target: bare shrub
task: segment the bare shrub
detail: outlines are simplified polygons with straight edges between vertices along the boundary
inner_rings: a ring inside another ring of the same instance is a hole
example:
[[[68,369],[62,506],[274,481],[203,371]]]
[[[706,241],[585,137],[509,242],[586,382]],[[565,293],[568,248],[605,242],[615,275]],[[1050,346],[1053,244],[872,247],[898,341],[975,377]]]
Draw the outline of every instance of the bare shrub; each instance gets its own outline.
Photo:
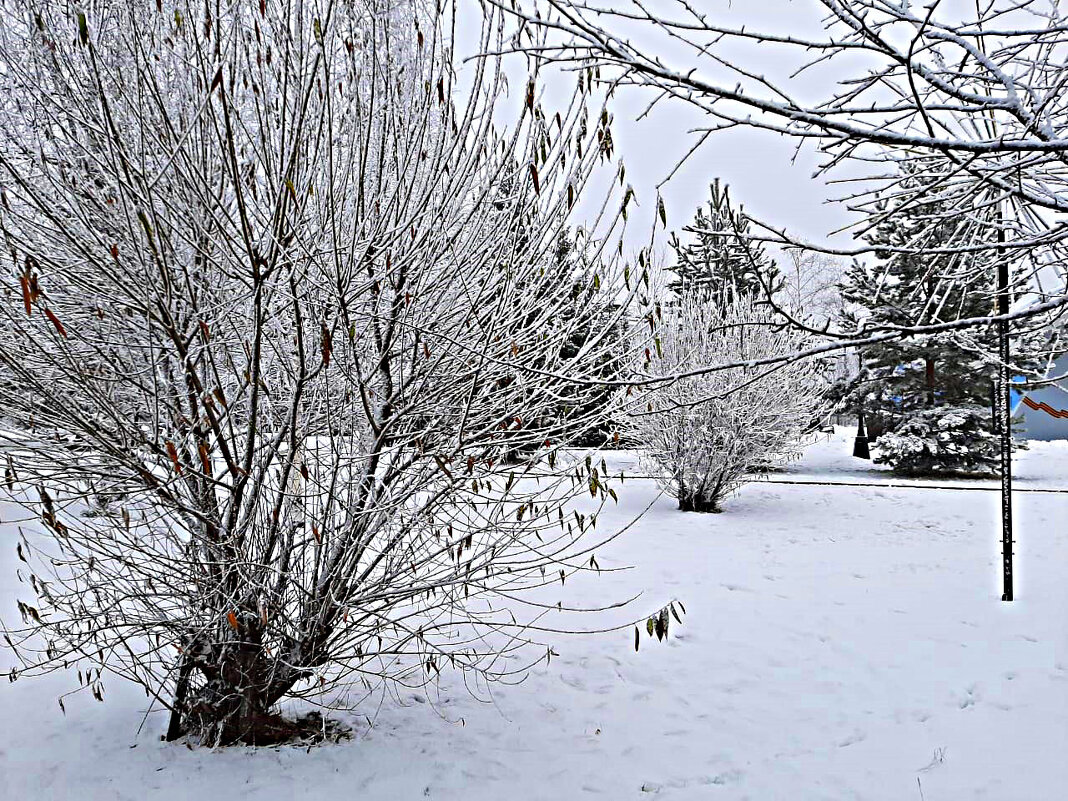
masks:
[[[448,15],[395,3],[239,3],[211,12],[198,5],[94,4],[89,12],[8,0],[0,33],[0,181],[5,189],[0,217],[9,260],[2,274],[0,405],[13,429],[3,434],[7,488],[45,530],[18,543],[31,600],[19,601],[25,625],[6,632],[21,664],[9,677],[69,667],[95,696],[105,672],[135,681],[172,711],[168,737],[190,733],[212,743],[265,742],[285,735],[277,701],[391,682],[421,685],[448,667],[500,678],[530,662],[505,658],[533,636],[509,607],[518,594],[578,569],[591,521],[559,514],[570,496],[588,489],[587,467],[554,467],[556,450],[606,416],[610,395],[581,381],[622,358],[618,339],[598,337],[626,313],[606,249],[621,229],[620,202],[604,199],[602,215],[580,235],[568,281],[549,268],[556,241],[604,151],[610,117],[589,111],[581,89],[558,116],[542,110],[533,76],[518,120],[505,126],[492,110],[506,83],[499,58],[472,64],[461,91]],[[485,19],[482,50],[499,45],[495,15]],[[567,349],[579,330],[584,346]]]
[[[654,322],[654,344],[646,353],[644,371],[653,376],[678,378],[635,395],[629,419],[634,439],[645,447],[645,461],[684,511],[719,512],[725,498],[760,472],[781,464],[798,450],[803,435],[820,418],[824,383],[821,379],[822,364],[811,360],[789,363],[772,372],[743,366],[708,374],[685,375],[708,364],[740,363],[795,351],[805,346],[805,336],[780,321],[754,298],[740,297],[720,305],[702,295],[692,294],[665,297],[646,317]]]

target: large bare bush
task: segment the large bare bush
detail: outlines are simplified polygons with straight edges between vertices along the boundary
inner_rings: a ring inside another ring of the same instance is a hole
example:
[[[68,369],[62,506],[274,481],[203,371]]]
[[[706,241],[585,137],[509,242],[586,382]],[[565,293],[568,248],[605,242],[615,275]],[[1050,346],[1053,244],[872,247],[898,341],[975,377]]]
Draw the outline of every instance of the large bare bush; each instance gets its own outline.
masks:
[[[95,696],[108,672],[137,682],[172,711],[168,737],[189,733],[211,742],[263,742],[285,735],[276,702],[389,681],[420,685],[448,667],[502,677],[528,662],[505,658],[533,636],[515,610],[516,594],[577,570],[590,519],[559,514],[573,491],[589,491],[591,467],[550,468],[548,478],[523,478],[534,465],[555,465],[555,450],[606,416],[609,394],[580,380],[622,357],[618,340],[602,335],[626,312],[604,247],[620,232],[620,202],[607,197],[576,245],[585,253],[564,278],[551,266],[555,243],[606,148],[608,116],[588,109],[582,90],[556,116],[542,111],[533,77],[513,123],[493,111],[507,87],[499,58],[471,63],[460,87],[449,13],[375,2],[180,4],[6,2],[0,7],[0,217],[7,256],[0,309],[0,386],[7,489],[41,523],[18,543],[27,593],[20,602],[24,625],[6,631],[19,663],[10,678],[68,666]],[[484,20],[481,50],[500,49],[496,17]],[[608,488],[603,476],[592,482],[599,499]]]

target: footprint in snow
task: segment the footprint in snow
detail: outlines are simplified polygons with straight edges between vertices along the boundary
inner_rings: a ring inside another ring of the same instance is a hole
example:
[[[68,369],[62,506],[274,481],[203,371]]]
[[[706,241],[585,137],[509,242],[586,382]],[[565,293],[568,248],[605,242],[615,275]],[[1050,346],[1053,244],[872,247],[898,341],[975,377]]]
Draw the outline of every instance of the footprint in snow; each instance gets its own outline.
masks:
[[[960,710],[966,709],[975,705],[979,699],[977,695],[977,689],[976,685],[972,685],[965,689],[966,696],[959,703]]]
[[[585,683],[581,678],[574,676],[561,675],[560,678],[562,682],[576,690],[585,691],[587,688]]]
[[[847,747],[856,743],[864,741],[866,738],[866,733],[856,729],[852,734],[843,739],[837,743],[838,747]]]

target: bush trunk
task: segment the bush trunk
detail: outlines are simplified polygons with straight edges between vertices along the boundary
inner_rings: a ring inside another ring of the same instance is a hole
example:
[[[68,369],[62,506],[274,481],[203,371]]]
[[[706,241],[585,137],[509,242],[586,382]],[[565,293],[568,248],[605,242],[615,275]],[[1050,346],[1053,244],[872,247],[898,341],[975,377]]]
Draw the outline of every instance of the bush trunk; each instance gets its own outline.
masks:
[[[722,511],[719,505],[718,498],[708,498],[700,496],[686,495],[680,495],[678,501],[680,510],[687,512],[710,513],[718,513]]]
[[[262,745],[280,742],[292,736],[294,727],[274,711],[275,705],[295,682],[295,678],[279,680],[279,666],[272,661],[261,642],[229,642],[218,647],[217,658],[192,661],[185,657],[179,668],[171,719],[166,736],[169,741],[187,734],[209,745],[230,745],[235,744]],[[194,691],[190,686],[194,673],[203,681]]]

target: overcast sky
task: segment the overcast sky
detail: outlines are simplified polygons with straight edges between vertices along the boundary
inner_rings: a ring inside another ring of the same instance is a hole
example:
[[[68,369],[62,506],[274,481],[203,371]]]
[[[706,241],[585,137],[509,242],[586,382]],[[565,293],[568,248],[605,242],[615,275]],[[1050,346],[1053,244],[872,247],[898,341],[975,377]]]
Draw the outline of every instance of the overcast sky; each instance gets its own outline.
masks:
[[[847,191],[840,185],[829,185],[826,178],[813,178],[819,160],[811,143],[805,145],[795,159],[796,141],[763,131],[738,129],[716,133],[663,190],[668,209],[670,229],[690,221],[697,206],[708,198],[708,185],[717,175],[729,184],[735,202],[744,204],[748,213],[803,239],[842,246],[853,244],[849,231],[829,239],[827,235],[857,219],[841,204],[828,202]],[[647,90],[622,90],[614,103],[616,148],[627,164],[627,176],[641,199],[655,198],[655,189],[695,141],[691,129],[711,123],[695,109],[677,101],[658,106],[649,118],[635,121],[652,97]],[[767,76],[805,102],[833,96],[838,80],[861,74],[874,65],[861,56],[840,58],[794,77],[793,73],[814,55],[779,44],[741,44],[736,42],[716,44],[715,55],[737,62],[753,73]],[[814,0],[698,0],[692,5],[718,25],[817,40],[828,39],[824,26],[825,9]],[[649,25],[630,26],[614,23],[611,33],[627,39],[680,73],[697,68],[701,77],[731,87],[739,76],[708,62],[695,62],[691,51],[664,37],[657,37]],[[974,13],[973,0],[941,0],[936,13],[944,20],[970,18]],[[685,18],[674,0],[650,0],[644,7],[676,19]],[[829,178],[855,178],[866,174],[857,164],[838,168]],[[634,10],[628,0],[601,0],[604,4]],[[646,200],[644,212],[652,214],[653,200]],[[898,35],[892,29],[883,35]]]
[[[837,194],[822,178],[812,178],[818,162],[812,146],[806,144],[798,154],[795,142],[763,131],[733,130],[714,134],[683,166],[662,189],[669,215],[669,227],[675,230],[691,220],[698,205],[708,202],[709,185],[717,176],[729,185],[734,205],[742,204],[748,213],[808,240],[827,241],[827,235],[852,219],[841,205],[827,202]],[[678,104],[659,108],[649,118],[634,120],[643,107],[634,93],[622,96],[614,106],[616,121],[614,133],[618,152],[625,161],[627,180],[633,184],[645,214],[651,214],[657,185],[664,181],[695,141],[689,131],[701,121],[693,109]],[[846,233],[829,240],[845,243],[851,238]]]
[[[662,190],[668,213],[668,227],[677,230],[692,220],[696,208],[707,201],[709,184],[718,176],[729,185],[734,203],[743,205],[748,213],[806,240],[850,245],[852,238],[847,232],[828,240],[827,235],[853,219],[842,205],[827,202],[839,194],[838,188],[812,177],[819,161],[811,143],[795,154],[797,141],[761,131],[738,129],[714,134]],[[692,130],[710,122],[694,107],[676,101],[659,104],[650,115],[638,121],[653,95],[646,90],[625,87],[616,94],[611,106],[615,119],[613,130],[616,152],[626,163],[626,180],[633,185],[641,208],[628,225],[628,244],[635,247],[645,243],[654,213],[657,188],[696,141]],[[720,24],[819,38],[823,30],[821,10],[815,0],[703,0],[696,5]],[[729,45],[716,51],[739,58],[749,67],[782,81],[802,63],[801,55],[774,45],[741,47]],[[612,33],[624,36],[665,60],[669,65],[684,70],[697,66],[687,51],[670,42],[648,37],[648,26],[629,28],[616,26]],[[826,95],[837,74],[825,71],[797,79],[790,85],[807,96]],[[703,76],[720,78],[729,86],[737,77],[706,63],[700,67]],[[678,6],[668,0],[654,0],[648,7],[677,15]],[[524,82],[517,79],[512,87],[522,87]]]
[[[813,178],[819,159],[811,142],[797,151],[797,141],[764,131],[738,129],[715,133],[664,188],[672,229],[691,218],[697,206],[708,198],[708,184],[717,176],[729,184],[734,202],[743,204],[750,215],[786,229],[802,239],[848,245],[852,238],[847,232],[828,239],[829,234],[854,219],[841,204],[828,202],[841,193],[841,188],[829,185],[824,178]],[[690,130],[709,123],[696,109],[677,102],[659,106],[648,119],[634,120],[648,101],[648,95],[634,91],[621,94],[616,105],[619,147],[640,197],[649,195],[658,182],[663,180],[696,139]],[[822,12],[813,0],[705,0],[697,5],[718,23],[734,27],[822,38]],[[744,47],[724,46],[718,51],[741,60],[746,67],[784,82],[801,63],[799,54],[774,44]],[[806,95],[825,95],[837,74],[825,71],[788,82],[790,86]],[[669,65],[685,70],[697,64],[687,64],[685,51],[662,41],[646,40]],[[729,86],[736,78],[706,65],[701,67],[702,75],[720,78]],[[652,3],[653,8],[677,9],[673,2]],[[643,44],[643,33],[635,32],[634,41]]]

